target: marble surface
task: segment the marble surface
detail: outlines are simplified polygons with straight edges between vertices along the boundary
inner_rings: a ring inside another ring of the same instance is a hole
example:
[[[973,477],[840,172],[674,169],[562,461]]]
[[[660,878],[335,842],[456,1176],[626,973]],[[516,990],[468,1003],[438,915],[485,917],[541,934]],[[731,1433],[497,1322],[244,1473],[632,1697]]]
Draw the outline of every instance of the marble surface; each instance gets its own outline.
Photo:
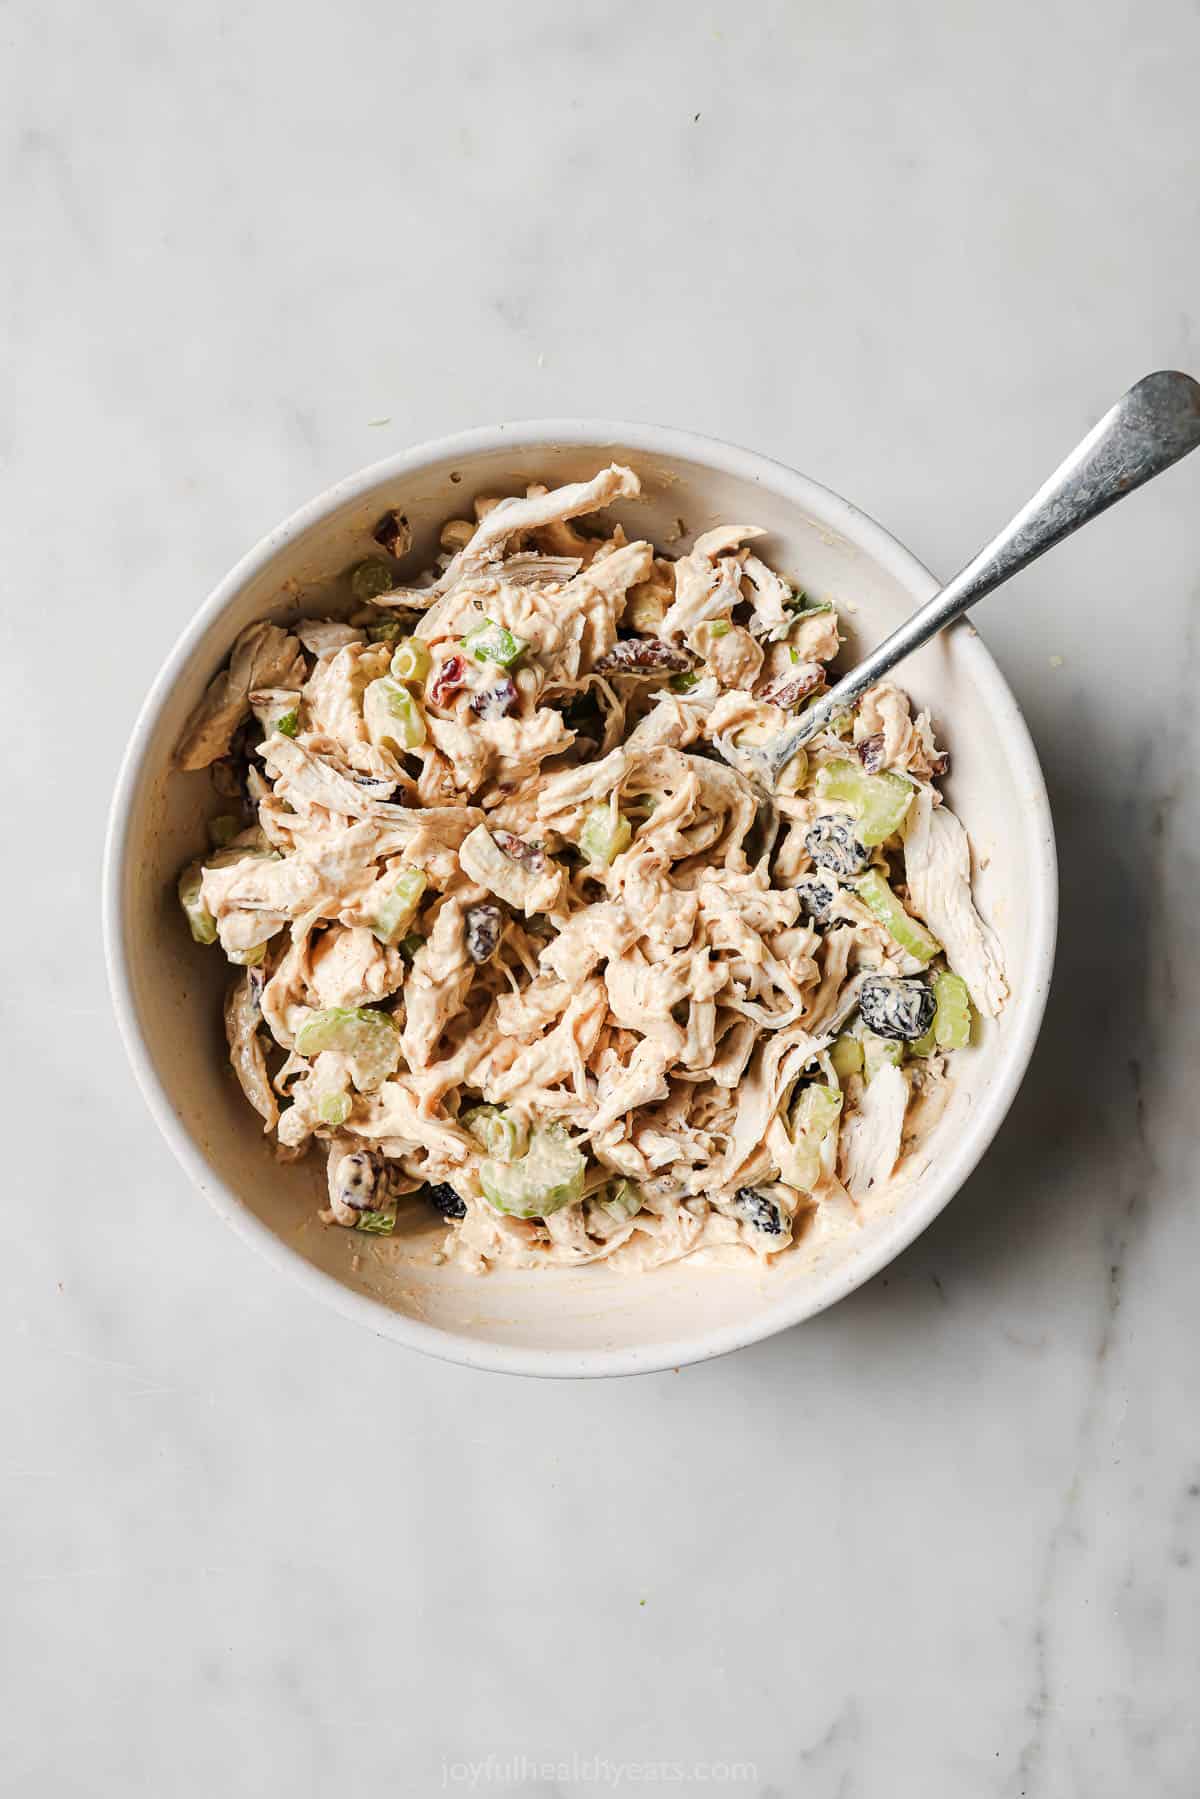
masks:
[[[139,698],[191,608],[260,532],[339,474],[422,437],[505,416],[602,413],[674,422],[764,449],[850,495],[949,573],[1127,383],[1153,366],[1200,367],[1199,14],[1191,1],[1064,0],[1059,6],[624,4],[123,5],[8,9],[4,31],[3,542],[7,864],[4,905],[6,1166],[0,1319],[0,1793],[50,1795],[596,1794],[648,1785],[818,1799],[996,1799],[1192,1795],[1199,1789],[1200,1445],[1196,1428],[1200,975],[1194,947],[1200,466],[1179,468],[993,600],[980,622],[1031,719],[1061,832],[1063,924],[1058,977],[1035,1066],[990,1158],[938,1224],[887,1274],[815,1323],[717,1364],[632,1382],[551,1385],[476,1375],[412,1357],[311,1305],[227,1234],[188,1188],[149,1121],[112,1028],[97,935],[97,863],[113,771]]]

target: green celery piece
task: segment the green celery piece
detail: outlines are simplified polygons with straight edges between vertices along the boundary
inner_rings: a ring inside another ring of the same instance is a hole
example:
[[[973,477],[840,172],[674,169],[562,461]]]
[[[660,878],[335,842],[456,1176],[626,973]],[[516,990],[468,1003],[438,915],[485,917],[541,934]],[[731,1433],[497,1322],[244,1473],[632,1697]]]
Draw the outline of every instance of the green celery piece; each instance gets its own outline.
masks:
[[[833,612],[834,608],[831,602],[821,601],[803,605],[798,609],[792,611],[792,618],[795,623],[812,617],[824,615]]]
[[[375,643],[394,641],[402,635],[403,625],[399,619],[391,618],[386,618],[370,623],[367,627],[367,635],[369,640]]]
[[[830,1058],[840,1081],[844,1082],[852,1075],[861,1073],[863,1069],[863,1050],[861,1041],[853,1035],[845,1034],[836,1039],[830,1050]]]
[[[491,663],[506,668],[514,665],[529,647],[527,642],[517,637],[506,628],[489,618],[485,618],[484,622],[467,634],[462,644],[478,662]]]
[[[358,1213],[352,1228],[370,1234],[393,1234],[397,1213],[395,1207],[385,1210],[367,1210]]]
[[[729,620],[717,620],[710,625],[710,635],[712,639],[720,639],[729,634],[732,626]]]
[[[396,878],[389,894],[380,904],[370,928],[378,940],[385,945],[395,945],[404,937],[415,917],[427,885],[427,876],[420,869],[404,869]]]
[[[528,1134],[522,1122],[498,1106],[486,1104],[469,1109],[458,1120],[476,1139],[489,1157],[504,1163],[511,1163],[526,1153],[528,1146]]]
[[[323,1123],[336,1127],[344,1123],[349,1116],[352,1109],[352,1101],[346,1093],[330,1093],[323,1096],[318,1103],[318,1116]]]
[[[901,1066],[906,1046],[903,1042],[885,1038],[864,1030],[862,1037],[865,1079],[869,1082],[884,1065]]]
[[[400,1057],[399,1030],[389,1014],[366,1008],[353,1009],[334,1007],[311,1012],[296,1034],[296,1050],[305,1058],[331,1050],[346,1055],[355,1086],[361,1091],[371,1091],[398,1068]]]
[[[933,1031],[939,1048],[949,1050],[966,1047],[970,1042],[972,1014],[968,988],[961,977],[951,972],[942,971],[934,975],[933,984],[936,1001],[936,1010]]]
[[[270,843],[260,827],[255,826],[253,841],[245,843],[234,841],[227,846],[204,858],[204,868],[225,868],[245,859],[281,860],[280,854]]]
[[[942,947],[924,925],[907,911],[891,890],[887,881],[878,869],[871,868],[855,883],[855,891],[897,944],[920,961],[927,964]]]
[[[818,1146],[838,1121],[842,1105],[842,1097],[839,1091],[820,1083],[812,1083],[804,1088],[792,1112],[792,1129],[797,1136],[801,1136]]]
[[[816,791],[818,799],[834,801],[850,805],[858,817],[857,837],[867,848],[879,844],[898,830],[911,804],[915,791],[911,783],[890,772],[869,775],[847,759],[826,764],[818,771]]]
[[[396,584],[392,569],[379,558],[369,558],[351,569],[349,573],[349,582],[353,595],[361,601],[369,601],[384,593],[392,591]]]
[[[280,733],[290,738],[294,738],[297,734],[299,722],[299,712],[297,708],[293,708],[279,717],[274,723],[274,729]]]
[[[801,1191],[811,1193],[820,1180],[822,1170],[819,1146],[801,1136],[792,1144],[787,1167],[780,1172],[789,1185]]]
[[[427,939],[422,933],[410,933],[401,940],[399,947],[402,956],[411,963],[419,949],[424,945]]]
[[[609,805],[600,805],[590,810],[585,819],[580,832],[579,847],[589,862],[611,864],[617,855],[627,848],[632,838],[632,830],[626,818],[618,811],[615,824]]]
[[[432,662],[428,646],[423,639],[409,636],[401,639],[397,644],[391,659],[390,672],[393,679],[400,682],[423,682],[428,674]]]
[[[401,751],[419,748],[426,741],[426,725],[421,709],[405,686],[386,676],[369,683],[364,694],[364,715],[371,741],[378,745],[391,745]]]
[[[232,949],[225,951],[227,959],[230,963],[239,966],[258,966],[265,958],[267,943],[263,942],[244,950]]]
[[[912,1057],[926,1058],[935,1053],[937,1048],[935,1027],[931,1025],[930,1029],[919,1038],[907,1043],[907,1053]]]
[[[599,1201],[601,1208],[618,1223],[627,1222],[641,1210],[644,1202],[641,1189],[635,1181],[623,1178],[615,1182]]]
[[[202,901],[200,892],[203,873],[202,865],[198,862],[192,862],[182,871],[178,879],[177,892],[180,904],[185,914],[192,938],[198,943],[210,946],[217,938],[216,922]]]
[[[672,691],[681,694],[687,693],[697,686],[700,678],[694,671],[685,671],[671,675],[667,684]]]
[[[493,1159],[484,1160],[480,1168],[480,1182],[484,1196],[495,1210],[508,1215],[525,1218],[544,1217],[581,1199],[586,1165],[584,1155],[574,1146],[563,1126],[555,1124],[534,1129],[527,1154],[512,1163],[506,1163]]]
[[[821,1145],[840,1118],[842,1099],[840,1091],[817,1082],[804,1088],[792,1110],[790,1125],[792,1152],[790,1164],[784,1172],[788,1182],[805,1191],[811,1191],[818,1181],[821,1173]]]

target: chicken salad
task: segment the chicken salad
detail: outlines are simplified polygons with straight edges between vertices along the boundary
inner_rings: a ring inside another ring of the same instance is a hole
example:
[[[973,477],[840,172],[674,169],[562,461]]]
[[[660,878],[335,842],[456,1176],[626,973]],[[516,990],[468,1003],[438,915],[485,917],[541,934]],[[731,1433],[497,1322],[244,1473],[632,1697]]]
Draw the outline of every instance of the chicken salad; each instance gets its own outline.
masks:
[[[974,906],[969,840],[936,786],[948,767],[927,715],[886,682],[801,748],[796,721],[824,690],[841,640],[834,604],[804,593],[755,554],[756,526],[717,526],[676,557],[596,516],[641,492],[637,474],[615,463],[586,481],[475,502],[475,516],[447,522],[435,566],[406,583],[407,521],[389,513],[374,533],[382,552],[348,573],[349,611],[248,626],[188,721],[175,756],[181,770],[207,769],[229,808],[211,822],[212,848],[181,871],[177,892],[194,940],[220,948],[236,970],[224,1007],[231,1068],[281,1157],[326,1154],[329,1224],[385,1238],[414,1213],[446,1227],[442,1253],[475,1271],[602,1262],[633,1271],[714,1249],[775,1260],[822,1214],[852,1221],[868,1196],[885,1187],[945,1098],[949,1059],[970,1041],[973,1012],[995,1016],[1008,994],[998,942]]]

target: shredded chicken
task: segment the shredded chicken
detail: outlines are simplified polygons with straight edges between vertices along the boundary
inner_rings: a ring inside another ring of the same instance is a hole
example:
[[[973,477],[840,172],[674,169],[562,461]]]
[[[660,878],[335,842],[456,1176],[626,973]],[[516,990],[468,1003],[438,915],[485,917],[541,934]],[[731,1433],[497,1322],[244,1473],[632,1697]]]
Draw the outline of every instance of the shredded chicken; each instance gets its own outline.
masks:
[[[988,1016],[997,1016],[1008,994],[999,942],[994,933],[984,922],[975,907],[970,886],[970,845],[960,821],[944,806],[934,807],[930,791],[917,794],[909,813],[904,834],[905,877],[913,904],[943,944],[949,966],[964,978],[976,1008]]]
[[[248,627],[235,642],[228,666],[214,678],[186,725],[175,756],[181,770],[204,769],[229,752],[235,732],[249,716],[251,691],[269,687],[292,688],[301,685],[306,670],[299,640],[274,624],[262,623]]]
[[[637,475],[615,464],[584,483],[475,500],[475,517],[448,521],[438,564],[353,614],[250,626],[188,720],[176,757],[184,770],[218,764],[223,813],[236,794],[242,815],[180,878],[180,896],[196,941],[217,944],[241,970],[224,1005],[230,1058],[241,1088],[286,1157],[327,1150],[330,1224],[387,1237],[404,1209],[445,1225],[443,1253],[474,1269],[608,1263],[640,1270],[707,1250],[775,1262],[811,1227],[851,1230],[941,1109],[954,1051],[969,1040],[971,1009],[994,1016],[1007,994],[998,942],[972,902],[968,838],[933,785],[946,766],[928,718],[887,682],[867,693],[843,734],[823,733],[798,757],[788,735],[840,646],[836,610],[804,594],[747,546],[764,535],[752,525],[718,526],[673,560],[598,511],[640,493]],[[399,559],[412,541],[403,533],[379,539]]]

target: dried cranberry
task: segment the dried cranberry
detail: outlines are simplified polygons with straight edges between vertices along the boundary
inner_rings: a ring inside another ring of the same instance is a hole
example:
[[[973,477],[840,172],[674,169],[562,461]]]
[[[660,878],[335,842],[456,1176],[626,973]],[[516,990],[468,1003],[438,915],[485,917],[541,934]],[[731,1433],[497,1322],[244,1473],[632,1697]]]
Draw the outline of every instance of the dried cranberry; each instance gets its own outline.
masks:
[[[473,962],[481,966],[490,959],[498,947],[503,927],[503,914],[497,905],[486,903],[468,909],[465,915],[465,937],[467,952]]]
[[[436,706],[444,706],[466,685],[467,669],[466,659],[460,655],[452,655],[441,664],[428,689],[429,701]]]
[[[870,774],[876,773],[883,767],[885,740],[883,733],[877,733],[861,741],[856,748],[864,770]]]
[[[920,979],[873,975],[863,983],[859,996],[859,1011],[866,1026],[877,1035],[891,1040],[914,1041],[922,1037],[932,1025],[936,1009],[936,999],[933,990]]]
[[[849,878],[863,872],[869,864],[869,853],[853,834],[850,821],[841,815],[826,815],[818,818],[805,834],[804,842],[807,852],[817,865],[842,878]]]
[[[768,1235],[781,1235],[784,1231],[784,1219],[778,1204],[762,1191],[751,1187],[742,1187],[736,1191],[732,1208],[741,1219],[755,1229]]]
[[[467,1207],[449,1183],[426,1184],[424,1191],[424,1198],[441,1217],[448,1219],[465,1219]]]
[[[344,1206],[356,1211],[371,1210],[385,1203],[390,1196],[390,1185],[387,1164],[379,1153],[367,1149],[343,1155],[335,1166],[337,1197]]]
[[[492,829],[491,834],[496,845],[506,856],[536,873],[544,871],[546,864],[546,856],[541,848],[524,840],[512,833],[501,829]]]
[[[518,704],[517,690],[513,681],[506,677],[493,686],[476,693],[469,702],[471,711],[485,720],[498,719],[507,716]]]
[[[406,554],[411,545],[411,533],[406,516],[393,511],[384,515],[377,525],[373,533],[375,541],[394,556],[400,557]]]
[[[618,641],[594,666],[597,673],[654,674],[662,672],[684,672],[692,666],[691,659],[686,653],[657,638],[629,638]]]
[[[814,874],[807,874],[796,880],[795,889],[799,898],[801,911],[812,924],[820,928],[829,922],[835,894],[834,884]]]

